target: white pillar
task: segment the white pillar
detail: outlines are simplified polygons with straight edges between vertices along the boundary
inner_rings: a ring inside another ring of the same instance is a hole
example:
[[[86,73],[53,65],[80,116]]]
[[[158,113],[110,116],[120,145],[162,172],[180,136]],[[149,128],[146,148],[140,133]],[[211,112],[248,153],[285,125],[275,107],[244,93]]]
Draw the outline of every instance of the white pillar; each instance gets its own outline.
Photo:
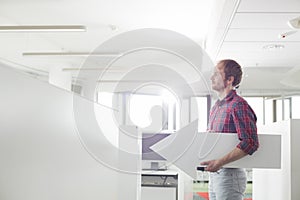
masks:
[[[119,127],[119,169],[121,170],[118,176],[118,200],[141,200],[141,147],[141,133],[139,129],[135,126],[123,126],[123,125]]]

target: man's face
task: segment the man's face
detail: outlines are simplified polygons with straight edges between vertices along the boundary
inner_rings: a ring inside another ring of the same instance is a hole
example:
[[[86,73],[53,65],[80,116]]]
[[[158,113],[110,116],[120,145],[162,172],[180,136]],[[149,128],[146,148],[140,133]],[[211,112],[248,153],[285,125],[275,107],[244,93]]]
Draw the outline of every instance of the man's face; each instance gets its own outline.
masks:
[[[224,67],[222,63],[219,63],[215,66],[214,71],[210,79],[211,79],[212,83],[212,89],[218,92],[222,92],[226,88],[227,84],[225,80],[225,78]]]

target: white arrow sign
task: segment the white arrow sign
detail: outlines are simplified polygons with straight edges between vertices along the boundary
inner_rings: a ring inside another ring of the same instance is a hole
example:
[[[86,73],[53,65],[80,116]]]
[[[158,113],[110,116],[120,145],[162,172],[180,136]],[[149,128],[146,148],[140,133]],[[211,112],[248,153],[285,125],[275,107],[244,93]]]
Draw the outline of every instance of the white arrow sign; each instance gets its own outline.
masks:
[[[196,169],[202,161],[217,159],[223,156],[235,148],[239,141],[236,133],[198,133],[198,121],[196,120],[187,126],[152,146],[151,149],[153,150],[165,158],[171,163],[175,165],[196,180]],[[247,156],[237,161],[225,165],[225,167],[244,168],[280,168],[281,164],[281,135],[259,134],[259,138],[260,146],[257,152],[256,152],[251,156]]]

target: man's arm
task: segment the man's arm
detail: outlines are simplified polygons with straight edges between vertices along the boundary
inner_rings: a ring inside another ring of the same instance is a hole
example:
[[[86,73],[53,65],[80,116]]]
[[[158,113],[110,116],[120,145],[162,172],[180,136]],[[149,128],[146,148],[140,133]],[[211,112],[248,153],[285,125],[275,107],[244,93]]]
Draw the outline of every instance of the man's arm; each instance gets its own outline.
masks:
[[[234,161],[238,160],[247,155],[244,151],[236,147],[230,152],[223,157],[219,159],[207,161],[200,163],[202,165],[206,165],[205,171],[215,172],[222,168],[222,166],[223,166]]]

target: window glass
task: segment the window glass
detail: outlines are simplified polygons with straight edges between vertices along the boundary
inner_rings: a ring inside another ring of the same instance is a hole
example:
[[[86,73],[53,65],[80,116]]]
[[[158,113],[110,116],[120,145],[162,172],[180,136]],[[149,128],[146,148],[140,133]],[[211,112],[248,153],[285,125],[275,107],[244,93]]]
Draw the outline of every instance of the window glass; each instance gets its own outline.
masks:
[[[264,104],[263,100],[264,101],[263,97],[246,97],[243,99],[245,99],[254,111],[257,117],[257,125],[263,125],[264,117],[264,109],[263,102]]]
[[[130,95],[128,112],[130,118],[127,124],[136,125],[142,128],[146,131],[153,131],[168,130],[172,131],[179,127],[177,123],[178,123],[177,117],[179,116],[178,111],[179,107],[175,97],[170,93],[164,92],[161,96],[155,95],[142,95],[138,94]]]
[[[290,112],[291,112],[290,108],[290,104],[291,98],[286,98],[288,99],[284,99],[284,120],[290,119]]]
[[[207,109],[207,97],[193,97],[191,101],[191,110],[190,108],[191,116],[191,121],[192,121],[197,118],[198,118],[198,131],[201,132],[205,132],[207,129],[207,121],[208,123],[207,114],[208,110]]]
[[[295,119],[300,119],[300,96],[296,96],[292,97],[292,118]]]
[[[273,99],[265,99],[265,107],[264,114],[265,120],[265,124],[273,123]]]
[[[130,96],[129,104],[129,108],[127,110],[129,114],[130,120],[132,123],[132,125],[136,125],[142,128],[144,128],[150,126],[152,122],[152,120],[155,120],[154,123],[159,123],[158,120],[162,121],[162,106],[163,102],[161,97],[159,96],[145,95],[140,95],[136,94]]]

